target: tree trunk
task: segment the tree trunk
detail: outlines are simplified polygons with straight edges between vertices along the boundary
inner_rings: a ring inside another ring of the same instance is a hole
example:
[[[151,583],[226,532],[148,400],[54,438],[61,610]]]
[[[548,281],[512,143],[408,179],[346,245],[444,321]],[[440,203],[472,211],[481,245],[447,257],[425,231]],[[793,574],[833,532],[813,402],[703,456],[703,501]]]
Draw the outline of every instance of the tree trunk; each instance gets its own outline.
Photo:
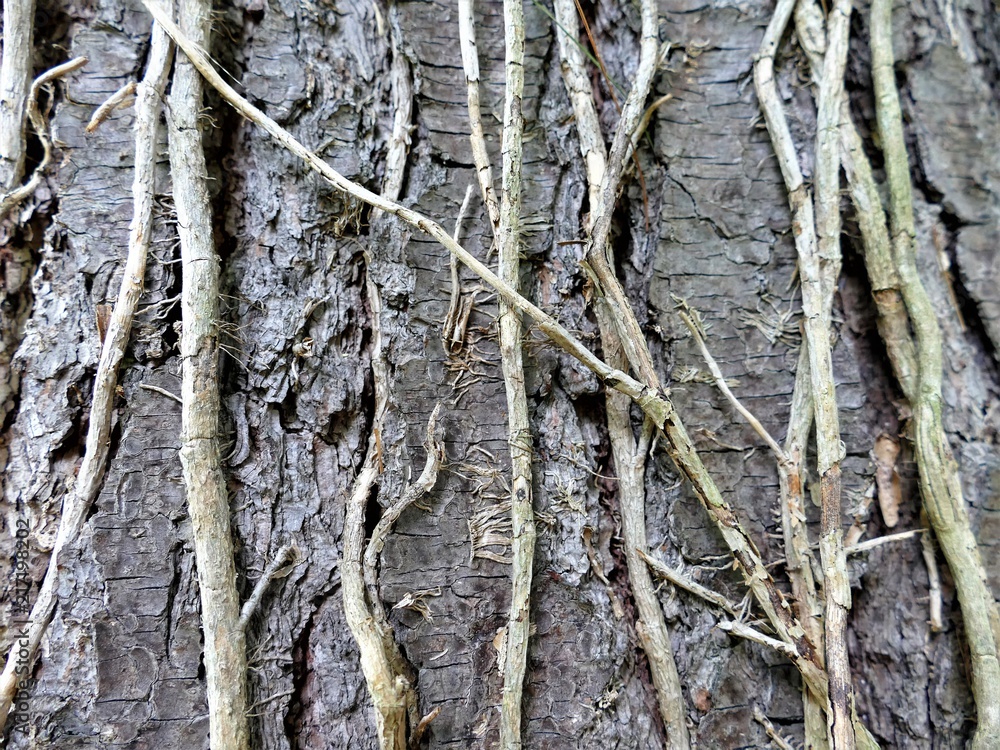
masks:
[[[510,606],[510,542],[476,548],[482,518],[509,519],[510,452],[495,297],[479,292],[460,353],[444,349],[440,334],[452,298],[448,252],[389,216],[369,226],[370,209],[340,194],[212,93],[202,120],[221,269],[222,430],[238,582],[242,601],[282,546],[297,546],[301,561],[266,593],[246,632],[251,746],[268,750],[378,746],[374,713],[344,611],[339,574],[345,506],[369,445],[374,399],[367,273],[381,290],[381,333],[389,386],[377,504],[391,506],[424,466],[427,420],[439,400],[447,459],[433,492],[403,513],[383,549],[379,589],[402,653],[413,668],[421,717],[440,707],[424,736],[423,748],[496,747],[502,674],[497,657]],[[772,4],[660,3],[660,40],[672,45],[654,81],[654,95],[673,95],[653,115],[615,215],[617,269],[646,333],[658,370],[706,464],[786,591],[775,459],[706,376],[701,355],[675,312],[674,294],[702,313],[711,350],[736,394],[780,442],[787,428],[801,317],[788,199],[754,95],[752,66]],[[23,697],[27,708],[7,721],[7,748],[209,747],[197,571],[180,464],[181,405],[147,385],[180,394],[180,258],[164,141],[145,290],[124,364],[104,486],[82,535],[62,556],[59,602]],[[0,446],[3,475],[1,558],[27,561],[33,600],[82,454],[99,339],[94,313],[118,294],[131,214],[132,111],[121,109],[90,135],[83,131],[95,108],[143,70],[152,18],[134,0],[37,0],[35,71],[80,54],[91,61],[55,93],[50,118],[60,156],[42,186],[4,226],[1,373],[11,364]],[[896,53],[916,205],[918,264],[945,335],[944,419],[993,591],[1000,592],[1000,151],[1000,21],[990,0],[916,1],[895,9]],[[525,748],[659,748],[665,735],[628,585],[602,385],[525,322],[526,385],[534,448],[532,493],[537,527],[522,735]],[[241,1],[215,10],[212,55],[241,93],[347,177],[380,193],[393,126],[392,55],[406,55],[413,74],[413,125],[401,200],[451,230],[474,172],[455,4],[351,0],[335,3]],[[932,632],[922,542],[914,536],[852,556],[848,643],[858,715],[884,748],[962,748],[976,725],[962,621],[948,569],[941,565],[944,629]],[[588,187],[548,3],[526,3],[521,292],[595,348],[598,329],[581,260]],[[800,675],[786,657],[718,630],[721,610],[666,583],[660,591],[693,739],[704,748],[767,747],[758,708],[788,740],[803,742]],[[906,404],[882,346],[852,213],[847,209],[832,351],[842,440],[843,529],[873,493],[875,438],[902,435],[897,465],[903,500],[893,532],[922,527]],[[648,540],[654,555],[738,603],[746,591],[718,534],[666,453],[655,449],[646,471]],[[476,10],[483,118],[494,174],[499,175],[504,43],[500,0],[480,0]],[[626,93],[637,62],[639,15],[633,4],[604,1],[583,6],[610,79]],[[802,50],[787,37],[775,69],[809,180],[816,108]],[[878,172],[866,6],[856,7],[846,81],[855,119]],[[486,261],[493,238],[489,215],[475,198],[459,242]],[[19,628],[13,575],[2,591],[0,643],[6,656]],[[608,82],[592,66],[602,122],[608,135],[618,118]],[[873,508],[865,540],[888,532]],[[806,502],[814,540],[819,534],[819,506]],[[806,463],[819,502],[814,447]],[[369,533],[380,517],[373,499],[366,520]],[[16,546],[21,527],[29,529],[27,550]],[[479,282],[462,268],[465,291]]]

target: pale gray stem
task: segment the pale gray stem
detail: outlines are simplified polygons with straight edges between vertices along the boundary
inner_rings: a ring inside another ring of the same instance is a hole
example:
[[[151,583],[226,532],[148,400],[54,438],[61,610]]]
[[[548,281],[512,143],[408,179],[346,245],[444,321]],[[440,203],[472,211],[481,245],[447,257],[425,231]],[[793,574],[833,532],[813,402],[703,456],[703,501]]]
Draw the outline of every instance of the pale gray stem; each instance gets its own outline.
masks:
[[[864,248],[865,263],[878,313],[878,327],[886,347],[892,367],[905,396],[913,402],[917,383],[916,351],[909,328],[909,321],[901,294],[899,277],[894,264],[889,233],[878,187],[861,138],[851,119],[847,97],[842,95],[840,121],[841,157]],[[818,85],[821,78],[826,44],[823,12],[815,0],[798,0],[795,9],[796,33],[809,61],[813,80]]]
[[[439,402],[429,418],[424,446],[426,453],[425,465],[418,479],[406,488],[401,497],[384,511],[372,533],[363,555],[363,571],[370,605],[375,618],[384,631],[390,632],[390,628],[381,599],[378,583],[378,571],[381,555],[390,532],[402,513],[426,494],[430,493],[436,483],[439,470],[444,461],[444,445],[439,434],[438,423],[441,407]]]
[[[368,272],[366,282],[372,317],[372,364],[375,401],[371,431],[364,464],[354,483],[345,511],[341,573],[341,583],[345,615],[350,631],[359,649],[362,670],[375,711],[377,737],[381,750],[405,750],[407,746],[407,717],[414,712],[416,699],[412,684],[404,672],[391,632],[386,632],[377,618],[367,595],[364,566],[366,509],[382,469],[382,432],[388,407],[388,384],[387,367],[382,349],[381,322],[382,307],[380,290]],[[366,266],[371,266],[366,252]]]
[[[760,422],[737,398],[730,388],[716,361],[709,351],[704,338],[702,329],[688,313],[681,311],[679,316],[689,330],[712,376],[714,383],[740,415],[749,423],[754,430],[766,443],[778,462],[784,464],[790,463],[790,459],[784,450],[768,432]],[[684,302],[683,306],[686,310],[691,310]]]
[[[492,168],[487,150],[481,112],[479,87],[480,73],[475,31],[474,0],[458,0],[459,33],[464,72],[467,84],[467,104],[471,130],[470,139],[477,178],[491,224],[495,241],[498,235],[500,220],[500,204],[493,185]]]
[[[294,545],[286,544],[280,548],[255,584],[252,593],[241,608],[240,625],[245,631],[251,619],[258,608],[269,586],[274,580],[287,574],[294,566],[300,554]],[[283,570],[286,563],[291,563],[287,569]]]
[[[845,547],[845,554],[850,555],[856,554],[876,548],[885,544],[908,539],[924,532],[924,529],[916,529],[882,536],[852,545]]]
[[[755,704],[753,708],[754,719],[764,727],[765,731],[774,744],[781,750],[795,750],[795,746],[781,735],[757,704]],[[810,750],[815,750],[811,747]]]
[[[199,124],[203,95],[203,81],[187,58],[178,56],[169,99],[169,154],[182,263],[181,331],[180,350],[182,361],[182,425],[180,454],[188,508],[191,519],[200,595],[211,750],[242,750],[249,747],[247,708],[245,628],[242,624],[232,536],[227,482],[222,468],[219,443],[220,402],[218,368],[218,337],[219,261],[215,249],[207,170]],[[180,0],[178,14],[186,34],[202,47],[209,46],[211,0]]]
[[[120,88],[99,106],[92,116],[85,129],[85,133],[90,133],[95,132],[100,125],[109,118],[114,111],[127,105],[134,95],[136,91],[136,83],[131,81]]]
[[[182,35],[174,23],[148,0],[143,0],[145,6],[191,59],[209,83],[238,111],[263,129],[288,150],[303,160],[338,189],[376,208],[393,214],[417,229],[426,232],[493,288],[504,301],[534,320],[539,330],[558,347],[578,360],[611,387],[629,396],[667,437],[668,453],[692,484],[698,496],[738,561],[746,582],[776,630],[804,656],[798,663],[810,688],[825,694],[825,683],[814,646],[790,611],[788,603],[775,585],[752,540],[742,527],[706,470],[672,404],[663,392],[642,384],[624,372],[606,364],[549,315],[524,298],[460,245],[438,224],[419,213],[384,198],[346,179],[232,89],[215,71],[205,54]]]
[[[649,661],[658,704],[671,750],[686,750],[690,745],[683,692],[663,614],[648,570],[640,556],[647,547],[646,520],[645,462],[652,430],[643,429],[643,435],[637,446],[632,430],[628,398],[608,389],[606,396],[608,427],[619,485],[618,491],[622,520],[622,531],[630,582],[638,612],[637,633]],[[574,0],[556,0],[554,6],[564,82],[574,110],[582,155],[586,166],[591,214],[586,229],[590,232],[601,210],[613,211],[614,202],[601,202],[602,188],[615,197],[619,183],[605,185],[607,158],[591,87],[582,52],[576,40],[568,37],[571,32],[578,32],[580,25]],[[625,369],[629,364],[613,314],[604,300],[599,300],[597,310],[603,349],[610,365]],[[632,134],[625,129],[636,127],[631,119],[636,105],[632,103],[627,120],[623,115],[618,131],[623,136]],[[628,101],[642,104],[647,93],[634,87]],[[617,279],[606,277],[610,269],[600,268],[605,275],[602,285],[618,287]],[[624,168],[623,162],[613,166],[619,181]],[[652,46],[645,46],[642,54],[648,54]],[[639,67],[649,64],[644,56]],[[626,302],[629,315],[635,316]]]
[[[819,214],[814,216],[812,198],[804,181],[774,77],[774,61],[778,45],[791,17],[796,0],[779,0],[764,36],[754,67],[754,79],[759,101],[789,197],[802,288],[805,334],[817,437],[818,468],[821,476],[823,533],[820,552],[824,563],[826,610],[824,619],[830,704],[827,712],[833,748],[852,748],[859,742],[866,747],[877,746],[871,734],[855,719],[845,639],[846,613],[850,606],[840,518],[840,463],[844,451],[839,432],[830,343],[832,296],[839,273],[839,127],[850,8],[849,2],[838,0],[831,17],[830,39],[823,62],[817,132],[817,182]]]
[[[738,617],[738,607],[722,595],[698,583],[681,571],[673,569],[666,564],[639,549],[638,553],[655,574],[668,581],[674,585],[685,590],[722,609],[734,617]]]
[[[793,660],[797,658],[797,651],[788,644],[765,634],[739,621],[723,621],[718,624],[719,629],[732,634],[770,648]]]
[[[516,750],[522,747],[522,700],[531,623],[530,598],[536,532],[532,496],[532,466],[533,444],[525,387],[523,359],[523,329],[520,312],[501,298],[499,322],[501,361],[508,407],[508,438],[511,458],[512,578],[512,596],[507,625],[501,706],[500,745],[503,750]],[[517,292],[520,276],[520,228],[524,122],[522,110],[525,35],[522,0],[504,0],[506,95],[504,109],[502,145],[502,180],[497,241],[499,252],[499,277]]]
[[[854,699],[847,643],[847,619],[851,604],[850,586],[843,544],[841,501],[841,460],[843,455],[833,374],[830,339],[833,298],[841,268],[840,171],[840,118],[844,96],[844,81],[850,24],[851,0],[836,0],[827,19],[828,36],[822,76],[819,85],[816,152],[816,214],[817,260],[799,258],[806,323],[806,337],[810,355],[822,504],[820,550],[824,573],[825,608],[824,613],[826,666],[830,684],[831,713],[827,715],[832,750],[854,750],[856,743],[853,721]],[[812,275],[815,262],[819,275],[818,290]]]
[[[371,258],[365,251],[366,285],[371,313],[372,354],[371,359],[375,401],[370,435],[363,467],[356,480],[345,511],[341,581],[346,621],[359,649],[362,670],[375,711],[377,737],[381,750],[406,750],[408,742],[406,727],[418,724],[416,692],[409,675],[410,669],[400,651],[382,607],[374,574],[376,562],[366,563],[366,550],[376,560],[381,547],[374,535],[371,545],[365,546],[365,515],[383,467],[382,434],[389,406],[388,367],[383,351],[381,291],[371,275]],[[399,197],[404,179],[412,111],[412,79],[410,67],[393,35],[392,89],[396,115],[382,200],[391,205]],[[391,220],[389,215],[396,212],[377,204],[372,214],[372,225],[377,228]],[[392,516],[380,533],[383,541],[398,513]],[[428,447],[428,461],[433,460]]]
[[[633,433],[629,399],[616,391],[606,390],[608,428],[618,483],[622,538],[629,578],[638,616],[636,627],[640,643],[647,656],[657,697],[657,702],[667,735],[667,746],[672,750],[685,750],[690,747],[684,696],[665,620],[649,570],[642,554],[647,549],[645,467],[649,443],[642,439],[637,446]],[[600,300],[597,311],[603,347],[610,363],[625,367],[627,361],[606,305]],[[653,430],[643,430],[648,436]]]
[[[922,554],[928,574],[929,602],[929,624],[932,632],[941,632],[944,628],[942,612],[942,594],[940,576],[936,558],[937,546],[934,541],[933,533],[928,532],[921,535]]]

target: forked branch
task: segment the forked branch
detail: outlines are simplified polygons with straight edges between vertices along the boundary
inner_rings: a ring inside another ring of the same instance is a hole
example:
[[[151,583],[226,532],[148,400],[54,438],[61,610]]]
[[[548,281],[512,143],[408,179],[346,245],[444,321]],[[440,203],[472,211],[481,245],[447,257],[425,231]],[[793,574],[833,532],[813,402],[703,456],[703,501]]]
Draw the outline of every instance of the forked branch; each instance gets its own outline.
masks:
[[[690,745],[684,697],[663,613],[649,572],[641,557],[647,547],[645,470],[651,426],[647,420],[638,444],[633,434],[629,399],[610,389],[606,393],[607,422],[618,481],[618,495],[626,563],[638,614],[637,631],[648,660],[669,747],[673,750],[686,750]],[[582,155],[585,160],[591,211],[585,231],[591,232],[602,211],[613,211],[614,202],[601,201],[602,194],[617,197],[618,182],[605,184],[607,158],[596,108],[581,49],[571,34],[579,29],[577,14],[579,6],[572,0],[556,0],[554,6],[557,31],[563,63],[563,79],[574,111]],[[599,299],[596,310],[600,329],[602,348],[611,365],[626,369],[628,362],[614,315],[607,300]],[[622,118],[618,133],[634,125],[631,115],[644,100],[649,91],[638,89],[641,79],[629,94],[629,119]],[[601,285],[622,290],[608,262],[595,266],[595,273],[603,274]],[[611,166],[610,172],[620,180],[624,168],[622,163]],[[630,306],[622,293],[618,300],[635,320]],[[632,343],[633,349],[645,349],[644,341]],[[656,44],[643,47],[643,53],[650,55]],[[648,68],[649,60],[642,58],[639,66]],[[602,252],[599,259],[607,260]]]
[[[791,17],[796,0],[779,0],[764,36],[754,67],[755,88],[789,196],[802,290],[805,333],[817,436],[818,468],[821,476],[822,520],[821,554],[824,566],[826,610],[824,620],[830,704],[828,717],[833,748],[854,748],[856,743],[872,746],[875,740],[854,717],[853,699],[846,645],[846,617],[851,603],[842,538],[840,503],[840,465],[844,449],[840,437],[832,365],[830,338],[833,295],[840,269],[839,158],[839,127],[849,24],[850,2],[838,0],[830,14],[830,40],[826,50],[820,82],[817,146],[817,209],[814,215],[812,198],[803,178],[774,77],[774,62],[779,43]]]

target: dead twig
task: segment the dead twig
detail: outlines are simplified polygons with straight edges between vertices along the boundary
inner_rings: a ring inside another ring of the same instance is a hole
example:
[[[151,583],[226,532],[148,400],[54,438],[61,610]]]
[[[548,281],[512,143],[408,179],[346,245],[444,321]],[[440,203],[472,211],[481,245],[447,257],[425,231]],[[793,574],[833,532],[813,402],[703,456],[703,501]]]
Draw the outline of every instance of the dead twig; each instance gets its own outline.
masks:
[[[796,662],[801,658],[795,648],[783,641],[767,635],[740,621],[721,621],[718,625],[718,629],[770,648],[782,654],[794,662]]]
[[[370,605],[374,616],[384,631],[389,632],[390,628],[381,600],[378,584],[378,570],[381,554],[392,528],[402,513],[426,494],[430,493],[436,483],[439,470],[445,459],[444,447],[438,424],[442,404],[438,403],[429,417],[425,442],[426,459],[424,467],[418,479],[406,488],[401,497],[384,511],[371,535],[363,556],[363,571]]]
[[[154,385],[153,385],[143,383],[138,386],[145,390],[156,393],[180,404],[183,404],[183,399],[179,396],[167,390]]]
[[[753,710],[754,719],[761,724],[767,734],[774,744],[781,750],[796,750],[795,746],[782,736],[767,717],[759,706],[754,703]]]
[[[251,594],[242,607],[240,617],[240,624],[245,632],[250,620],[258,608],[263,597],[271,583],[275,580],[286,577],[301,562],[301,553],[295,545],[285,544],[280,548],[255,584]]]
[[[738,607],[722,595],[696,582],[682,572],[674,569],[643,551],[638,549],[638,554],[655,574],[675,585],[701,598],[711,604],[722,609],[734,617],[739,617]]]
[[[467,84],[467,105],[471,130],[470,140],[477,177],[490,222],[494,238],[497,239],[500,223],[500,204],[493,185],[492,170],[486,145],[481,113],[479,87],[480,75],[478,53],[476,42],[474,8],[474,0],[459,0],[458,7],[460,43],[465,77]]]
[[[462,349],[465,339],[468,324],[475,298],[475,293],[463,299],[457,258],[453,254],[449,254],[451,288],[449,309],[442,328],[442,342],[446,353],[452,354]],[[471,184],[467,189],[457,217],[452,237],[456,243],[460,243],[461,239],[462,224],[469,208],[473,189]]]
[[[932,533],[925,533],[920,536],[923,557],[928,574],[929,602],[929,621],[932,632],[941,632],[944,628],[942,613],[942,597],[940,575],[936,559],[937,546]],[[926,522],[926,513],[922,513],[922,521]]]
[[[769,447],[779,463],[787,464],[791,461],[783,449],[749,410],[745,408],[732,392],[717,363],[711,354],[705,342],[705,333],[699,313],[688,305],[686,301],[674,295],[673,298],[678,308],[678,314],[688,329],[709,369],[715,384],[738,412],[751,426]]]
[[[111,116],[115,110],[127,106],[133,102],[137,85],[134,81],[130,81],[121,87],[98,107],[85,128],[85,132],[89,134],[95,132],[98,127]]]
[[[885,535],[849,546],[845,546],[845,554],[851,555],[870,550],[888,543],[908,539],[920,534],[924,533],[925,529],[916,529]]]

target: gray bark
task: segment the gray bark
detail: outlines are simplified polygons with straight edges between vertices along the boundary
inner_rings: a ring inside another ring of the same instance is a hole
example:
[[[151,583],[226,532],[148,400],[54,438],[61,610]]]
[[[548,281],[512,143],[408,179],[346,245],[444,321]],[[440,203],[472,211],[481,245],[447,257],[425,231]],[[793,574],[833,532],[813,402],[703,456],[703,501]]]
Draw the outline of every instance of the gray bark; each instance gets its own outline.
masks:
[[[439,399],[449,461],[424,509],[403,513],[382,552],[381,593],[403,653],[415,669],[421,716],[440,706],[424,745],[431,748],[493,747],[498,741],[500,684],[494,640],[510,609],[510,566],[471,556],[468,520],[507,493],[501,481],[484,488],[470,467],[511,471],[494,299],[481,294],[468,329],[481,378],[456,398],[440,332],[452,294],[447,251],[392,220],[370,232],[367,211],[336,194],[264,134],[210,97],[203,122],[222,276],[221,316],[224,426],[238,581],[244,600],[278,549],[293,542],[304,560],[266,593],[247,631],[252,745],[266,750],[376,746],[374,716],[341,603],[338,568],[345,501],[365,455],[372,406],[369,317],[361,249],[384,296],[381,324],[390,388],[380,503],[389,506],[423,466],[426,420]],[[658,110],[639,149],[649,210],[634,175],[622,199],[615,245],[622,274],[664,381],[715,479],[770,563],[782,557],[774,459],[713,385],[681,376],[703,362],[672,307],[675,293],[703,313],[713,353],[737,394],[778,440],[785,433],[796,360],[797,315],[784,339],[769,340],[766,322],[802,304],[789,287],[795,260],[787,198],[753,92],[751,66],[772,6],[715,1],[660,3],[661,39],[675,45],[653,88],[674,98]],[[162,204],[118,406],[105,485],[81,538],[65,555],[60,601],[34,671],[27,723],[7,722],[9,748],[209,747],[197,577],[181,476],[179,404],[140,385],[180,392],[179,306],[149,306],[179,294],[176,233]],[[43,0],[35,41],[91,58],[53,107],[53,135],[62,152],[44,187],[22,208],[23,229],[6,228],[9,252],[28,259],[26,282],[4,279],[4,344],[16,349],[0,444],[3,484],[0,558],[13,561],[18,518],[29,525],[28,572],[37,585],[45,566],[63,501],[78,465],[99,344],[93,311],[117,291],[128,232],[132,113],[121,110],[89,137],[82,132],[95,107],[142,69],[150,20],[132,0]],[[1000,25],[990,0],[916,1],[895,9],[896,48],[917,206],[920,269],[945,331],[945,419],[995,594],[1000,591],[1000,290],[1000,87]],[[656,748],[664,743],[653,685],[636,635],[623,551],[601,389],[594,377],[529,331],[526,349],[528,406],[535,438],[534,499],[538,528],[523,725],[527,748]],[[216,10],[212,52],[246,96],[349,178],[379,191],[393,123],[390,46],[369,0],[328,4],[247,0]],[[931,633],[920,541],[909,538],[849,559],[853,599],[848,636],[859,715],[885,748],[962,748],[975,723],[961,623],[948,571],[943,569],[945,630]],[[526,3],[523,292],[593,344],[598,326],[583,300],[580,234],[587,190],[552,22],[535,3]],[[752,715],[755,704],[791,739],[801,739],[802,705],[798,673],[783,657],[718,631],[718,610],[665,586],[660,592],[695,739],[702,748],[765,747],[769,739]],[[415,82],[414,128],[401,200],[450,228],[474,174],[455,6],[433,2],[378,6],[382,23],[396,24]],[[855,229],[847,219],[833,356],[842,431],[845,523],[875,474],[869,453],[880,432],[899,433],[901,397],[880,344]],[[657,451],[647,468],[647,535],[657,556],[738,601],[745,591],[716,532],[664,453]],[[483,116],[493,163],[498,165],[504,53],[499,1],[477,6]],[[611,77],[624,86],[637,63],[638,12],[631,4],[602,2],[588,12]],[[778,57],[785,105],[803,155],[811,153],[816,120],[801,52],[789,41]],[[863,137],[872,127],[866,7],[855,8],[847,87]],[[905,499],[895,531],[920,525],[912,449],[904,439],[900,467]],[[475,203],[460,241],[484,259],[491,242],[489,216]],[[0,591],[0,645],[5,653],[16,632],[12,577]],[[393,606],[409,592],[438,588],[426,601],[434,619]],[[610,588],[593,575],[583,533],[587,526]],[[608,130],[617,117],[605,84],[599,82]],[[171,193],[164,146],[159,195]],[[886,530],[874,510],[866,539]]]

